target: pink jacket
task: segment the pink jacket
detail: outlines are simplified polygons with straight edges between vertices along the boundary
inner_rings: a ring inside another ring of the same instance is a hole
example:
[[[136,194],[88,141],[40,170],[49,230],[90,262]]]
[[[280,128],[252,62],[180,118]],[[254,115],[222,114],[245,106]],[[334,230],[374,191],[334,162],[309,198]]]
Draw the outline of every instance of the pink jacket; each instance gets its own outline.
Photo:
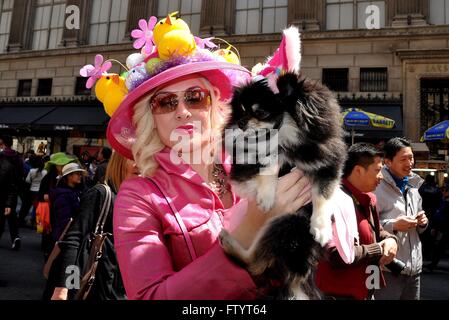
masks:
[[[157,183],[179,214],[186,228],[193,247],[193,259],[181,228],[160,190],[147,178],[137,178],[123,182],[115,202],[114,213],[114,237],[118,260],[128,298],[134,299],[256,299],[256,287],[247,271],[231,261],[222,250],[217,241],[217,237],[223,226],[227,224],[230,218],[240,216],[246,211],[245,201],[240,201],[234,196],[234,205],[226,210],[217,195],[205,184],[200,176],[187,164],[175,165],[170,161],[170,149],[167,148],[154,156],[160,166],[151,179]]]

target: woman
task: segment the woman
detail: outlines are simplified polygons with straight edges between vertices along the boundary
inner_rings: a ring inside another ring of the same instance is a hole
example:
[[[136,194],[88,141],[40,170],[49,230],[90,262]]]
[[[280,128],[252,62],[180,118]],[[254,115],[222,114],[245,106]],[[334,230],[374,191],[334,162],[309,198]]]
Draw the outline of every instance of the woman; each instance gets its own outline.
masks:
[[[60,239],[71,218],[73,218],[78,214],[79,210],[81,192],[82,178],[86,171],[77,163],[69,163],[62,168],[62,175],[55,188],[50,190],[50,220],[52,231],[51,233],[53,242],[54,243]],[[43,296],[44,301],[50,299],[56,284],[56,275],[59,271],[59,258],[59,257],[52,263],[51,267]]]
[[[79,214],[74,220],[64,239],[60,244],[61,250],[61,268],[57,280],[56,286],[51,300],[67,300],[69,291],[66,287],[66,280],[68,276],[65,269],[69,266],[77,265],[79,252],[82,243],[94,230],[98,220],[101,208],[105,199],[106,193],[105,189],[100,185],[96,185],[85,193],[81,199]],[[112,216],[113,206],[111,206],[104,228],[104,232],[113,234],[107,238],[105,245],[105,250],[96,273],[96,279],[88,296],[88,300],[111,300],[124,299],[125,295],[114,247],[114,241],[112,223]],[[113,193],[113,200],[123,181],[130,178],[138,176],[138,171],[134,162],[114,152],[107,168],[105,178]],[[82,266],[78,266],[82,271]]]
[[[26,178],[26,182],[31,185],[30,186],[31,198],[34,209],[33,208],[33,213],[31,217],[32,225],[35,220],[35,211],[37,207],[39,200],[38,201],[39,195],[39,190],[41,182],[47,173],[47,172],[44,168],[44,163],[42,157],[38,156],[33,156],[30,160],[33,168],[29,172]]]
[[[45,164],[45,168],[44,170],[48,172],[42,179],[39,187],[38,198],[38,202],[48,202],[50,209],[50,220],[54,220],[54,215],[52,212],[52,204],[50,201],[50,192],[55,189],[58,182],[58,178],[62,173],[62,168],[66,165],[75,161],[76,159],[67,155],[62,152],[51,155],[50,160]],[[48,257],[52,250],[54,246],[54,241],[52,236],[51,231],[44,230],[42,234],[41,250],[43,251],[44,255],[44,260],[47,261]]]
[[[257,232],[268,219],[283,213],[294,212],[310,200],[309,183],[298,170],[280,178],[275,207],[268,213],[262,212],[253,201],[239,199],[227,183],[225,171],[229,170],[229,158],[215,148],[215,133],[219,133],[224,121],[225,101],[231,97],[236,80],[248,80],[249,72],[243,67],[223,61],[221,57],[210,53],[205,49],[198,48],[182,57],[175,56],[163,61],[157,66],[148,68],[144,81],[131,82],[128,94],[112,117],[108,129],[108,141],[117,151],[130,158],[134,158],[143,176],[124,182],[116,199],[114,211],[114,225],[115,247],[128,299],[253,299],[257,297],[257,288],[248,272],[234,263],[224,253],[217,240],[218,234],[223,227],[232,229],[231,233],[245,248],[250,246]]]

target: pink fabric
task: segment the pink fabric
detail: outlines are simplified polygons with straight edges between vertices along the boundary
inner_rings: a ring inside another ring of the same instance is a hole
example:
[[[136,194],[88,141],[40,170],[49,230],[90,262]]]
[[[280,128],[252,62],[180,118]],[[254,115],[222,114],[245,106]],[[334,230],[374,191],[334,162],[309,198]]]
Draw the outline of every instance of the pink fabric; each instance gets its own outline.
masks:
[[[350,264],[353,262],[355,257],[354,246],[355,241],[358,242],[358,230],[355,210],[352,198],[345,193],[339,188],[337,189],[331,200],[335,222],[333,224],[333,239],[326,245],[330,247],[336,247],[342,259],[345,263]]]
[[[231,217],[241,217],[246,211],[246,205],[234,197],[234,206],[226,210],[217,196],[187,164],[175,165],[170,161],[169,148],[154,156],[160,165],[152,179],[156,181],[177,209],[185,224],[198,258],[192,261],[182,232],[165,199],[148,179],[138,178],[124,182],[115,202],[114,215],[114,229],[115,243],[119,264],[127,294],[129,299],[254,299],[256,288],[248,272],[233,263],[223,252],[217,241],[217,237],[225,221],[239,221]]]

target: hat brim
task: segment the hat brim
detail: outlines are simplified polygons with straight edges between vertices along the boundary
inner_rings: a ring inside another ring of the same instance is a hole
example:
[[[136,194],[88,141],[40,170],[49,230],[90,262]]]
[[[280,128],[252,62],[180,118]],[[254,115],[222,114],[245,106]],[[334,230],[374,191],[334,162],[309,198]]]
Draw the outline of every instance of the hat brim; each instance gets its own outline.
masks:
[[[210,83],[220,91],[220,100],[225,101],[232,97],[234,87],[241,84],[249,79],[251,74],[247,69],[239,65],[220,61],[204,61],[200,62],[194,62],[173,67],[156,75],[142,84],[126,96],[124,100],[115,112],[110,120],[107,130],[107,138],[112,147],[120,154],[130,159],[133,159],[131,148],[136,139],[135,134],[135,129],[132,123],[134,111],[133,107],[136,102],[154,89],[180,77],[192,74],[198,74],[207,79]]]
[[[62,177],[64,177],[72,173],[77,172],[82,172],[84,175],[87,171],[83,169],[72,169],[74,170],[70,170],[67,172],[62,174]]]

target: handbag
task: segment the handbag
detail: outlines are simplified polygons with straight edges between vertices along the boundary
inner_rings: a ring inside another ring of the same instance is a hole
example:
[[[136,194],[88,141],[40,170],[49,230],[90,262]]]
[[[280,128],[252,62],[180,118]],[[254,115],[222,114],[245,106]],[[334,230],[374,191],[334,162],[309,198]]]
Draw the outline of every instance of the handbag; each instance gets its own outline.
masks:
[[[86,249],[90,252],[87,260],[86,267],[82,270],[86,270],[81,279],[80,288],[77,292],[74,299],[77,300],[85,300],[88,296],[91,289],[95,281],[95,276],[99,262],[103,255],[104,244],[108,236],[113,234],[103,232],[103,229],[112,204],[112,192],[109,186],[101,184],[106,190],[106,194],[95,229],[91,236],[89,238],[86,244]]]
[[[47,279],[48,279],[51,268],[55,260],[59,255],[61,251],[59,244],[60,241],[62,241],[70,226],[74,218],[70,218],[69,222],[67,224],[58,240],[55,244],[44,266],[43,270],[43,274],[46,280]]]

